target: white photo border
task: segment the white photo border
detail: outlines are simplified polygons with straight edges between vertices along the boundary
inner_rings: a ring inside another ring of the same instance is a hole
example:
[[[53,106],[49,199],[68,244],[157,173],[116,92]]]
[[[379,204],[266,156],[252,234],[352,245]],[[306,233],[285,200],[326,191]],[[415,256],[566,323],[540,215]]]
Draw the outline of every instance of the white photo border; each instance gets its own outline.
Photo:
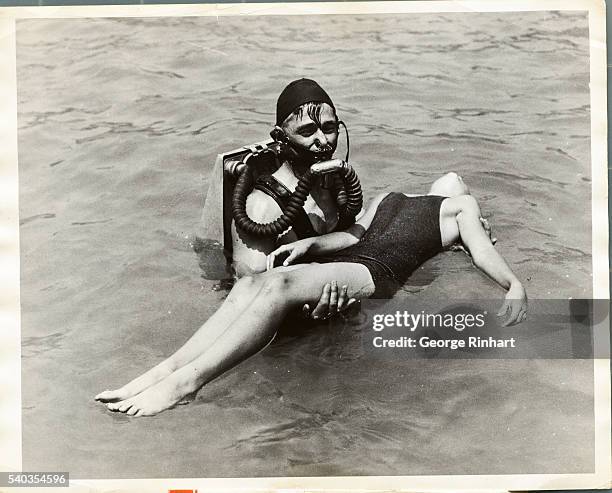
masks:
[[[498,12],[558,10],[589,11],[592,198],[592,240],[593,298],[609,300],[608,204],[607,153],[605,4],[603,0],[483,0],[479,1],[427,1],[216,4],[182,5],[149,5],[6,7],[0,9],[0,147],[0,299],[0,439],[0,471],[22,471],[21,432],[21,373],[19,227],[17,141],[16,47],[15,21],[19,19],[40,18],[229,16],[347,14],[391,14],[445,12]],[[330,491],[410,490],[426,491],[448,489],[455,491],[479,489],[496,490],[611,488],[610,359],[594,359],[594,380],[595,472],[591,474],[543,474],[507,475],[315,477],[80,480],[71,480],[70,491],[165,491],[172,489],[275,491],[289,489]],[[595,347],[610,347],[609,319],[594,328]]]

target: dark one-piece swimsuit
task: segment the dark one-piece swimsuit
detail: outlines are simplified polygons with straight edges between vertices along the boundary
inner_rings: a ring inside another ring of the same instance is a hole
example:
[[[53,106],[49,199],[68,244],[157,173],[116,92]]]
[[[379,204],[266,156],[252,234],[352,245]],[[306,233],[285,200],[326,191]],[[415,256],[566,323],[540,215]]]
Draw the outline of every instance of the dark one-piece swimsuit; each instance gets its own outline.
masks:
[[[400,193],[390,193],[380,203],[370,226],[358,243],[328,256],[313,257],[309,260],[320,263],[343,262],[359,263],[367,267],[372,277],[375,287],[373,298],[390,298],[406,281],[415,269],[443,250],[441,241],[439,216],[441,204],[445,197],[431,195],[412,197],[408,197]]]

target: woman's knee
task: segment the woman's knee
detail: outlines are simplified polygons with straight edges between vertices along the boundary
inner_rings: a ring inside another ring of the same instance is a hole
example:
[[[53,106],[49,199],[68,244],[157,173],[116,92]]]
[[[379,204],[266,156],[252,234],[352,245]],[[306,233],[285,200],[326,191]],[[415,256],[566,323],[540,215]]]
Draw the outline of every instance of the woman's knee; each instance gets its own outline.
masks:
[[[266,296],[276,297],[286,295],[294,285],[291,274],[287,272],[272,272],[262,278],[262,291]]]
[[[240,278],[236,281],[230,294],[234,294],[243,293],[246,291],[255,290],[262,286],[263,282],[263,279],[260,274],[255,274],[253,275],[247,275]]]
[[[454,198],[454,199],[460,207],[460,211],[470,213],[475,215],[480,216],[480,212],[479,205],[477,201],[473,196],[469,195],[462,195]]]
[[[461,176],[454,172],[448,172],[433,183],[429,194],[439,195],[449,197],[455,197],[461,195],[465,195],[469,194],[469,190]]]
[[[444,201],[447,209],[450,214],[456,215],[464,213],[476,217],[480,217],[480,212],[479,205],[476,199],[471,195],[462,195],[460,196],[453,197]]]

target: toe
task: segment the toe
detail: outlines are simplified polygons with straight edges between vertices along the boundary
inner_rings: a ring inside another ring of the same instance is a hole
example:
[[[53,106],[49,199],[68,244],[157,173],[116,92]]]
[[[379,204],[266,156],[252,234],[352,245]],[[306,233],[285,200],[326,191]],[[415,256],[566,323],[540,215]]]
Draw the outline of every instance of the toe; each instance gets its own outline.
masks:
[[[94,399],[98,401],[108,402],[114,399],[116,399],[116,393],[110,390],[106,390],[96,395]]]
[[[123,402],[118,408],[119,411],[124,413],[128,411],[133,405],[134,404],[130,401],[123,401]]]
[[[132,416],[136,415],[139,410],[140,412],[140,409],[135,406],[132,406],[127,410],[126,414]]]

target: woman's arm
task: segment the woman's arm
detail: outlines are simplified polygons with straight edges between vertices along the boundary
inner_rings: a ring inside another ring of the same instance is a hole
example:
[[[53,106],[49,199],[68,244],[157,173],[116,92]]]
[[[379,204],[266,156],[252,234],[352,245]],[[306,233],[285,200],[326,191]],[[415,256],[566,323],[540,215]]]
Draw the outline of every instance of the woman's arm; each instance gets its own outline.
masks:
[[[237,229],[234,221],[232,219],[231,224],[232,252],[232,265],[235,276],[239,278],[243,276],[265,271],[267,264],[267,254],[275,249],[278,244],[278,236],[264,237],[258,237]],[[246,209],[248,216],[258,223],[265,223],[276,220],[283,212],[273,198],[258,190],[253,190],[247,198]]]
[[[480,211],[476,200],[469,196],[465,196],[459,212],[456,217],[460,236],[462,241],[471,254],[475,265],[504,288],[508,291],[498,315],[503,315],[509,312],[509,316],[504,325],[511,325],[522,321],[526,317],[527,307],[527,296],[524,288],[503,258],[497,251],[485,231],[480,220]]]
[[[333,253],[358,243],[370,226],[374,217],[379,204],[388,194],[384,193],[375,198],[360,219],[344,231],[329,233],[321,236],[303,239],[298,241],[281,246],[268,255],[267,262],[267,270],[272,269],[277,256],[283,253],[289,254],[282,264],[285,266],[289,265],[298,258],[308,253],[312,255],[322,255]]]

